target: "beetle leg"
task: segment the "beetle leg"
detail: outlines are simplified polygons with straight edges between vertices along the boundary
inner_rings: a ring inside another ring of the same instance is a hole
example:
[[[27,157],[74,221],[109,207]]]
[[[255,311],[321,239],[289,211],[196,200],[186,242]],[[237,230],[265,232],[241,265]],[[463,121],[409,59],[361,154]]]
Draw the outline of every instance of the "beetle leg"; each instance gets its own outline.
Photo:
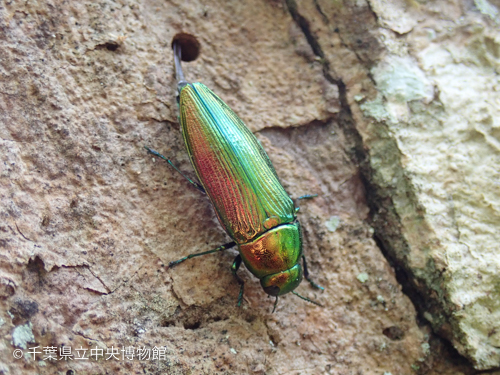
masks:
[[[317,289],[324,290],[324,288],[317,284],[309,278],[309,273],[308,271],[306,259],[304,255],[302,255],[304,270],[304,277],[311,285],[312,286]]]
[[[204,252],[199,253],[191,254],[176,261],[173,261],[169,263],[169,268],[173,268],[172,267],[177,265],[180,263],[184,262],[184,261],[195,257],[209,254],[226,250],[231,248],[235,246],[236,244],[235,242],[231,242],[226,244],[222,245],[215,249]]]
[[[275,302],[273,308],[272,313],[274,313],[276,309],[278,302],[278,296],[276,296]]]
[[[296,197],[296,201],[302,200],[305,199],[310,199],[314,198],[318,196],[318,194],[306,194],[301,196],[297,198]],[[299,208],[297,204],[297,207],[295,209],[295,213],[297,213],[299,211],[300,207]]]
[[[297,200],[307,199],[311,199],[319,196],[317,195],[319,194],[306,194],[304,195],[303,195],[297,198]]]
[[[231,270],[237,281],[240,286],[240,291],[238,296],[238,300],[237,307],[241,306],[243,298],[244,284],[244,282],[242,278],[238,275],[237,276],[237,272],[242,262],[242,260],[241,255],[237,255],[231,267]]]
[[[301,295],[294,291],[292,291],[293,294],[304,300],[321,307],[325,307],[324,306],[317,302]]]
[[[152,154],[164,160],[182,176],[197,189],[203,193],[207,193],[206,192],[202,185],[192,180],[181,172],[172,162],[172,161],[156,151],[146,146],[144,146],[147,151]]]

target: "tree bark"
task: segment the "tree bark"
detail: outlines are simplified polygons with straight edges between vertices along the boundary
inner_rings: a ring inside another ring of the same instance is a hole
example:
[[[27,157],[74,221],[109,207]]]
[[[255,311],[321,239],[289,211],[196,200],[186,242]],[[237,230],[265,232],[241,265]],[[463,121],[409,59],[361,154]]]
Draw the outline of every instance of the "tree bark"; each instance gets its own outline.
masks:
[[[322,0],[296,1],[254,0],[244,1],[56,1],[4,2],[0,7],[0,157],[0,292],[1,374],[102,374],[106,373],[197,374],[467,374],[499,365],[498,238],[498,151],[498,5],[485,2],[354,1],[345,3]],[[182,171],[194,177],[178,126],[171,41],[181,31],[195,36],[201,44],[200,58],[184,65],[187,80],[203,82],[225,101],[256,134],[269,155],[286,190],[294,198],[307,193],[320,196],[301,203],[300,217],[311,276],[326,289],[322,293],[302,282],[299,293],[324,305],[323,309],[290,295],[282,297],[276,311],[255,277],[242,268],[239,273],[245,282],[244,306],[236,307],[239,286],[229,270],[236,250],[195,258],[169,270],[168,263],[192,253],[210,250],[230,240],[218,222],[209,200],[160,160],[146,153],[144,144],[173,159]],[[70,350],[72,360],[63,360]]]

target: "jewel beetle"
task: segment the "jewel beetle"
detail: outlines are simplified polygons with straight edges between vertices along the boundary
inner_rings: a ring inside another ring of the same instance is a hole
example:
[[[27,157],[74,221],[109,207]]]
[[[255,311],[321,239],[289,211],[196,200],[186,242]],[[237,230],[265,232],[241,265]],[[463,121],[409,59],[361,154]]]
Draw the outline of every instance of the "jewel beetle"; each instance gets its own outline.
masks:
[[[304,276],[314,288],[323,289],[309,278],[306,260],[302,250],[302,234],[296,214],[298,209],[279,181],[277,174],[269,158],[258,140],[242,121],[224,102],[202,83],[189,83],[185,80],[181,65],[181,45],[174,41],[173,45],[179,109],[179,117],[183,138],[193,167],[200,183],[195,182],[187,177],[166,157],[147,147],[148,152],[163,159],[200,191],[207,194],[222,226],[233,241],[212,250],[189,255],[176,261],[170,262],[170,268],[191,258],[226,250],[236,246],[239,252],[230,268],[240,286],[238,306],[242,304],[244,285],[243,280],[236,273],[243,261],[249,271],[259,279],[262,287],[267,294],[276,297],[273,312],[280,296],[290,292],[307,301],[320,306],[320,304],[298,294],[295,290]]]

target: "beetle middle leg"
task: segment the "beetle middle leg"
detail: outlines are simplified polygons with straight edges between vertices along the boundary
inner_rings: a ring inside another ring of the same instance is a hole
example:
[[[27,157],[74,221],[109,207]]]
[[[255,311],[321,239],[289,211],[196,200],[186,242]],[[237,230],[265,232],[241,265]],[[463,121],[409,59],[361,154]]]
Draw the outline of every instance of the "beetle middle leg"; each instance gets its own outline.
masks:
[[[237,307],[241,306],[243,298],[244,286],[244,282],[242,278],[238,275],[237,276],[237,272],[242,262],[242,260],[241,255],[237,255],[231,267],[231,270],[238,283],[240,286],[240,291],[238,296],[238,300]]]
[[[182,176],[197,189],[203,193],[206,194],[205,190],[201,184],[195,181],[194,181],[185,175],[174,165],[172,161],[156,151],[146,146],[144,146],[147,151],[153,155],[154,155],[164,160],[176,171]]]
[[[191,254],[176,261],[173,261],[169,263],[169,268],[171,268],[187,260],[195,257],[209,254],[217,252],[224,251],[231,248],[235,246],[237,244],[234,242],[230,242],[220,246],[215,249],[204,252],[199,253]]]
[[[324,290],[324,288],[317,284],[309,278],[309,274],[307,264],[306,259],[304,255],[302,255],[303,264],[304,272],[304,277],[311,285],[312,286],[317,289]]]

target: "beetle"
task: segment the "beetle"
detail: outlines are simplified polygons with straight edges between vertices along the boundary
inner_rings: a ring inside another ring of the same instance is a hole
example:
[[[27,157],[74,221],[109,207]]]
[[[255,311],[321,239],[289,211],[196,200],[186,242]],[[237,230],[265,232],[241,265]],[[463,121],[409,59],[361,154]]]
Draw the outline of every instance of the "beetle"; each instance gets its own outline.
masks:
[[[174,41],[174,63],[177,81],[179,117],[183,138],[193,167],[200,183],[194,181],[187,177],[168,159],[154,150],[147,147],[148,152],[163,159],[200,191],[207,194],[214,208],[219,221],[233,241],[212,250],[189,255],[169,264],[170,268],[194,257],[223,251],[236,246],[239,252],[230,268],[240,286],[237,306],[243,302],[244,281],[236,273],[243,262],[249,271],[258,278],[264,291],[269,295],[276,297],[273,313],[277,305],[278,297],[290,292],[307,301],[320,306],[320,304],[298,294],[294,289],[300,284],[303,277],[307,279],[313,287],[323,289],[309,278],[306,259],[302,251],[302,234],[296,214],[298,209],[279,181],[277,174],[269,158],[258,140],[242,121],[224,102],[202,83],[189,83],[185,80],[181,65],[181,46]],[[300,262],[302,258],[303,269]]]

